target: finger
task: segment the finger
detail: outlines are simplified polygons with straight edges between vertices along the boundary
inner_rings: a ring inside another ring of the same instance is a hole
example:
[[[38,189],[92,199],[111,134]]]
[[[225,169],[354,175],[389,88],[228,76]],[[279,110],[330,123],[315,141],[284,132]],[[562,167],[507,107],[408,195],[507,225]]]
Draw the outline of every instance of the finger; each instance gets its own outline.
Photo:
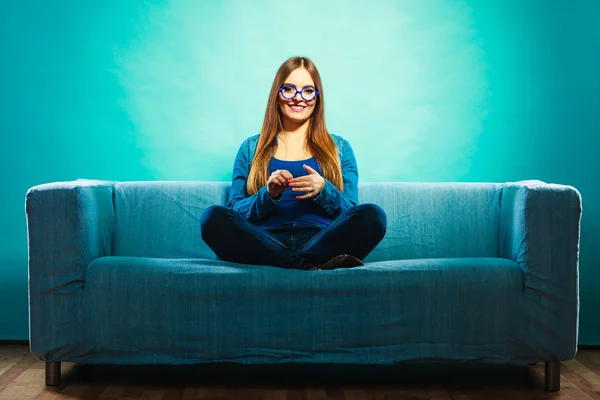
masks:
[[[312,182],[312,178],[309,176],[303,176],[295,178],[294,177],[291,181],[290,179],[290,186],[305,186],[310,183]]]
[[[312,192],[315,190],[311,187],[307,186],[308,187],[295,187],[291,190],[293,191],[298,192]]]
[[[296,196],[296,199],[301,199],[299,200],[305,199],[309,199],[307,198],[313,197],[313,192],[309,192],[311,193],[308,193],[304,195],[300,195]]]
[[[311,167],[305,164],[303,166],[305,170],[306,170],[311,174],[317,174],[318,176],[318,172]]]
[[[278,186],[284,185],[286,181],[280,176],[276,174],[274,174],[270,177],[270,181],[275,185],[280,185]]]
[[[271,174],[271,177],[282,177],[283,179],[287,179],[283,177],[284,171],[285,170],[277,170],[275,171]]]
[[[289,171],[285,170],[280,170],[280,175],[286,180],[293,179],[293,177],[291,173]]]

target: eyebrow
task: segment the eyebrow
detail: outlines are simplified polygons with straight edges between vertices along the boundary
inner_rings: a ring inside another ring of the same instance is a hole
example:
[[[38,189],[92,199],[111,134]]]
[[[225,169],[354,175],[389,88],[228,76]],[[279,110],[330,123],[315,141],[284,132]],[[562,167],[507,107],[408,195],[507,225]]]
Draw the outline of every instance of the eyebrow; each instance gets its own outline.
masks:
[[[297,88],[297,86],[296,85],[292,83],[284,82],[282,85],[282,86],[291,85]],[[305,85],[301,88],[310,87],[315,87],[315,85],[309,84],[310,85]]]

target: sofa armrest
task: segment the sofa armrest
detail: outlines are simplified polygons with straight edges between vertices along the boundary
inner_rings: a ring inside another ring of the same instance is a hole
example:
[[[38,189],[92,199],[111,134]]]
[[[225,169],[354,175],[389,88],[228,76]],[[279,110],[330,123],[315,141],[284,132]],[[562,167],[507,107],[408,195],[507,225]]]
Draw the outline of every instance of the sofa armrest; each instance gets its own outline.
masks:
[[[27,191],[25,204],[28,235],[29,271],[30,343],[32,351],[45,359],[60,359],[60,354],[69,354],[75,342],[73,336],[77,330],[81,330],[79,323],[81,310],[78,306],[83,287],[86,267],[92,260],[110,254],[114,227],[113,188],[112,182],[85,180],[81,179],[76,181],[51,183],[35,186]]]
[[[524,181],[504,184],[502,191],[501,210],[499,232],[499,256],[514,260],[522,268],[524,279],[524,300],[523,342],[543,360],[565,360],[573,358],[576,352],[578,328],[579,298],[579,241],[582,204],[580,193],[571,186],[549,184],[539,181]]]

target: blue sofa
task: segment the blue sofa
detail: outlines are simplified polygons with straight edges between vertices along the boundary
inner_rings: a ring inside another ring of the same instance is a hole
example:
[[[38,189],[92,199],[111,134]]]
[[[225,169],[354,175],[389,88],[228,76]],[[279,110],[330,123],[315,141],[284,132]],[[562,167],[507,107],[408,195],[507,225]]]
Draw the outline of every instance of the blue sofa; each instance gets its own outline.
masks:
[[[208,362],[389,364],[414,361],[480,362],[514,364],[546,363],[546,390],[559,390],[561,360],[573,359],[577,346],[579,300],[578,293],[578,269],[581,198],[575,187],[532,181],[508,183],[360,183],[360,202],[378,203],[387,213],[388,229],[385,238],[365,260],[365,267],[324,271],[288,270],[274,267],[221,262],[201,240],[198,221],[203,210],[214,204],[227,204],[229,182],[186,182],[170,181],[121,182],[80,180],[37,185],[26,193],[29,258],[30,351],[46,362],[46,385],[59,385],[61,360],[86,364],[187,364]]]

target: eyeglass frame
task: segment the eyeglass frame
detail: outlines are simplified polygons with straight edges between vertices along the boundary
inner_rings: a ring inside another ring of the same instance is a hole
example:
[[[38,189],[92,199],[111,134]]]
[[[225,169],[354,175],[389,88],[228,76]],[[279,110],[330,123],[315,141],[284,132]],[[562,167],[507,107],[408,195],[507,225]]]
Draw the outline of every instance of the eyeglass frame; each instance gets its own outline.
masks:
[[[284,99],[288,100],[292,100],[296,98],[297,94],[300,93],[301,98],[305,101],[310,101],[315,100],[319,93],[316,87],[309,85],[304,86],[301,90],[298,90],[298,89],[295,85],[291,84],[284,84],[278,91],[278,93],[280,93]],[[313,98],[309,100],[305,99],[302,94],[302,91],[307,88],[312,88],[315,90],[315,94]],[[285,87],[291,87],[295,89],[296,93],[290,98],[286,97],[282,92]]]

